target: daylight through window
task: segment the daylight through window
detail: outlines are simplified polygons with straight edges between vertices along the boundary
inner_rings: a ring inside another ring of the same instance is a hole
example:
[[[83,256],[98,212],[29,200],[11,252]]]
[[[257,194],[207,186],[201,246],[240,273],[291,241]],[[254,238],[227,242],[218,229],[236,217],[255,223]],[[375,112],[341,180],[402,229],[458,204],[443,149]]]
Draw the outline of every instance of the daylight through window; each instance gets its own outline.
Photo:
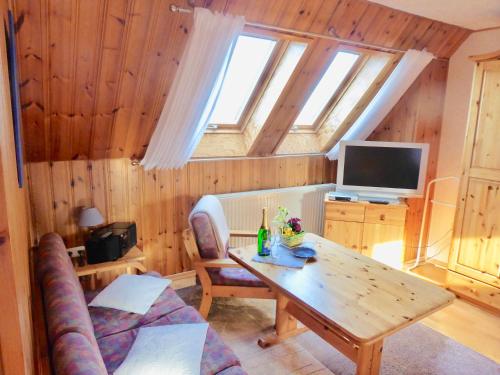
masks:
[[[328,103],[336,92],[360,56],[354,53],[341,51],[336,54],[330,65],[309,97],[294,123],[295,126],[312,126],[316,121],[318,117],[323,111]]]
[[[270,39],[245,35],[241,35],[238,39],[228,66],[225,78],[217,101],[208,124],[222,125],[220,124],[237,125],[268,62],[278,41]]]

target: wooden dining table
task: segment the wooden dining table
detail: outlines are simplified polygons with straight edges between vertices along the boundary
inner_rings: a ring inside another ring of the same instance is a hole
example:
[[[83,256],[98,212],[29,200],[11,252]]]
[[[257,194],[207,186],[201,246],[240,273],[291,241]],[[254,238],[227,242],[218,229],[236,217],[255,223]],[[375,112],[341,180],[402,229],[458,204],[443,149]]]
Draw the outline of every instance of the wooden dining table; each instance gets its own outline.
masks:
[[[277,293],[275,333],[259,340],[259,346],[266,347],[305,331],[297,327],[297,319],[307,328],[313,331],[357,364],[357,375],[379,374],[382,355],[384,338],[451,304],[455,296],[444,289],[402,271],[398,270],[316,235],[307,233],[304,240],[316,249],[317,255],[306,263],[302,269],[284,267],[271,264],[257,262],[252,260],[256,252],[256,244],[229,250],[229,257],[265,282]]]

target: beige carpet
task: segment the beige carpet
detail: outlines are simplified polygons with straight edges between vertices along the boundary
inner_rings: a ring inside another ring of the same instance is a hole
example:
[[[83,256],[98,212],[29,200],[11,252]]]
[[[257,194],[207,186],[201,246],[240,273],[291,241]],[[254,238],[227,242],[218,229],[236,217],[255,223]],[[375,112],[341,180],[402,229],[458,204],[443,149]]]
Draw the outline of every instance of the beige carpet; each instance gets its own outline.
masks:
[[[327,374],[346,375],[355,374],[355,367],[353,363],[312,332],[308,332],[268,349],[261,349],[256,343],[257,339],[273,331],[274,317],[274,302],[269,300],[229,299],[215,299],[208,319],[213,328],[217,330],[226,342],[240,358],[243,366],[249,374]],[[381,375],[500,375],[500,365],[476,352],[429,328],[417,323],[399,332],[385,340]],[[198,307],[200,296],[200,287],[191,287],[177,291],[188,304]]]

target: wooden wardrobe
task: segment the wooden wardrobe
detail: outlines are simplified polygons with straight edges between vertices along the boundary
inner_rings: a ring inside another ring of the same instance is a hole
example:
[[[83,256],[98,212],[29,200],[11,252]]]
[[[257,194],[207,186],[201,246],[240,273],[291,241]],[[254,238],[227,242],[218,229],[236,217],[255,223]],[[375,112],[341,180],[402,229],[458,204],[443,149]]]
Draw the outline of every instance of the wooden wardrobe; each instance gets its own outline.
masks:
[[[500,125],[500,51],[492,54],[474,57],[476,64],[472,93],[468,127],[465,143],[463,165],[455,222],[452,248],[449,261],[449,269],[496,287],[500,289]]]

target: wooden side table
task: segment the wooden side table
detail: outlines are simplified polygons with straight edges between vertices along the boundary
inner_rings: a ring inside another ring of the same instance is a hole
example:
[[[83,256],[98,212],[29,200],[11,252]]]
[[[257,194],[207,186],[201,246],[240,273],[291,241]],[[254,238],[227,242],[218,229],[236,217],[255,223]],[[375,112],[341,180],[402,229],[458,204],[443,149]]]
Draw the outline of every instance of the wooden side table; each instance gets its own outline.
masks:
[[[78,277],[91,276],[90,288],[95,289],[95,275],[101,272],[112,271],[123,269],[125,269],[127,274],[132,274],[133,269],[142,273],[147,272],[146,268],[143,263],[146,257],[142,251],[137,247],[135,246],[129,250],[126,255],[114,261],[105,262],[96,264],[90,264],[82,266],[76,266],[75,270]]]

